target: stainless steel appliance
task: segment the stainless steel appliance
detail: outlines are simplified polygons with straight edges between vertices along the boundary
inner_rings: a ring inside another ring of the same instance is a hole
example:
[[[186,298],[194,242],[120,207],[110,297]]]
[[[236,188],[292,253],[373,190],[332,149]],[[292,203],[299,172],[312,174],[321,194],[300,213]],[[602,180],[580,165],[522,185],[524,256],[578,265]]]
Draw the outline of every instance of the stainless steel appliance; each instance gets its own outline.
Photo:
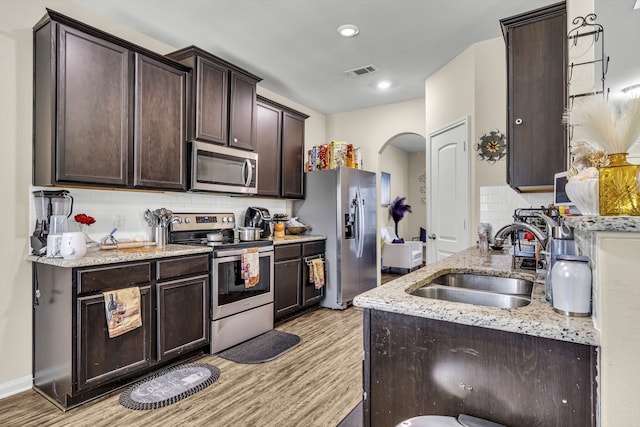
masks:
[[[231,213],[173,213],[178,219],[170,225],[169,242],[174,244],[207,245],[214,247],[211,258],[211,336],[210,353],[214,354],[273,329],[274,301],[273,279],[274,271],[274,249],[272,240],[241,241],[234,238],[235,216]],[[241,263],[243,253],[246,248],[258,248],[259,264],[259,281],[255,286],[247,288],[243,279]],[[208,241],[207,234],[222,232],[222,241]]]
[[[39,190],[33,192],[35,205],[36,223],[35,228],[30,240],[33,255],[44,255],[47,251],[47,238],[49,234],[61,234],[67,231],[67,220],[73,210],[73,199],[68,190],[51,191]]]
[[[327,236],[325,257],[326,263],[326,275],[325,296],[320,302],[321,306],[336,309],[345,309],[356,295],[375,287],[377,283],[376,258],[377,210],[375,173],[351,168],[342,167],[332,170],[308,172],[305,177],[305,200],[294,201],[292,210],[293,216],[299,217],[301,222],[311,225],[315,233]]]
[[[258,157],[256,153],[222,146],[194,141],[191,146],[191,178],[190,189],[194,191],[206,191],[230,193],[253,194],[257,193],[258,173]]]
[[[248,207],[245,213],[245,218],[244,225],[250,227],[256,227],[261,229],[261,238],[270,238],[272,234],[272,218],[269,211],[265,208],[259,207]]]

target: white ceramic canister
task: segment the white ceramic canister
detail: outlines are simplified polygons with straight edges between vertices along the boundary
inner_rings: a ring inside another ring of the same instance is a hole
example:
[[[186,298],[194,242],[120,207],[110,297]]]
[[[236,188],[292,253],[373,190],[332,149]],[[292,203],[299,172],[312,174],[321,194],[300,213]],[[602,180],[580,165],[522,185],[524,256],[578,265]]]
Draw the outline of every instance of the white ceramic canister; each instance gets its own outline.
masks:
[[[592,274],[589,265],[589,258],[585,256],[567,255],[558,255],[552,271],[553,310],[557,312],[569,316],[581,316],[585,317],[591,315],[592,278]]]
[[[83,257],[87,252],[85,236],[84,232],[68,232],[62,234],[61,242],[60,247],[60,253],[64,259],[78,259]]]

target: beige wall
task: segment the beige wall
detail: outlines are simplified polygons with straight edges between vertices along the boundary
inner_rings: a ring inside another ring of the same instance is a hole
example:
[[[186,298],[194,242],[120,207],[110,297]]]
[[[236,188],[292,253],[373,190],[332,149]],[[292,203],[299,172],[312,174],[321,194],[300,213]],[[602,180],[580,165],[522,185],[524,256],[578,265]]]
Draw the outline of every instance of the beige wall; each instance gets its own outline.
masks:
[[[426,171],[426,152],[409,153],[408,182],[408,195],[410,195],[410,204],[412,207],[412,212],[406,219],[408,228],[411,232],[404,234],[410,238],[419,237],[420,226],[426,229],[426,201],[426,186],[427,182]]]
[[[469,142],[468,153],[470,160],[469,240],[474,243],[480,210],[479,191],[480,186],[501,185],[506,184],[506,164],[503,159],[490,166],[486,161],[479,160],[475,148],[480,137],[495,128],[505,132],[506,110],[506,63],[504,42],[502,38],[497,38],[472,45],[425,81],[425,99],[427,147],[429,143],[428,135],[469,115]],[[429,175],[429,167],[427,161],[427,178]]]
[[[411,205],[412,203],[409,196],[408,189],[408,179],[409,157],[408,153],[393,146],[387,145],[382,152],[379,157],[380,172],[386,172],[390,174],[390,190],[389,194],[391,203],[397,197],[406,197],[405,203]],[[379,228],[385,226],[395,227],[395,223],[389,214],[389,206],[381,206],[378,201],[378,224]],[[398,224],[398,236],[406,239],[410,239],[408,233],[408,219],[414,213],[406,213],[405,217]]]

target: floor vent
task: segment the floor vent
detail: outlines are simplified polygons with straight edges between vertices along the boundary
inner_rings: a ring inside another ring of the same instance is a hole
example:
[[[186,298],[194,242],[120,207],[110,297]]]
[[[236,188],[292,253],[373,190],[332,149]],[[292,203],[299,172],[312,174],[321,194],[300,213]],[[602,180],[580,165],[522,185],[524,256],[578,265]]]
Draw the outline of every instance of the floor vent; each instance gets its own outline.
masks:
[[[351,70],[344,71],[343,74],[347,75],[349,77],[359,77],[377,72],[379,70],[373,65],[372,64],[365,66],[356,68]]]

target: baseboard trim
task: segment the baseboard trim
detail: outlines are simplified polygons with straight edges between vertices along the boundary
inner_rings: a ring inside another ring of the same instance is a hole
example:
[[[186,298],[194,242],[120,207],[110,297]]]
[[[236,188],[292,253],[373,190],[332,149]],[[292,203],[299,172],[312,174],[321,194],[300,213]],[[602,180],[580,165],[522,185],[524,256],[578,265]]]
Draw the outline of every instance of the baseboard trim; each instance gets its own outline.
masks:
[[[33,378],[29,375],[27,376],[21,377],[4,383],[0,383],[0,399],[2,399],[19,393],[31,389],[33,384]]]

